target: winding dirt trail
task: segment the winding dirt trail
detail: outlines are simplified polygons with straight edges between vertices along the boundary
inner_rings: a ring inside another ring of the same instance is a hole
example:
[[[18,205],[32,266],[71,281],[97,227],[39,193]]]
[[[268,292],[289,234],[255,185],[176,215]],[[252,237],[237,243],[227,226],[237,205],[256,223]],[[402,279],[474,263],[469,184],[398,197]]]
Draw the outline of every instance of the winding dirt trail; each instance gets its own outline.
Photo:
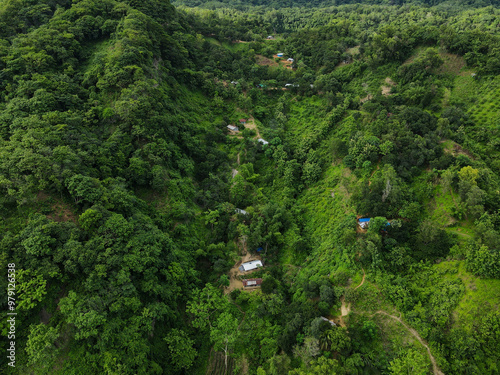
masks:
[[[341,315],[339,318],[340,324],[342,327],[346,327],[346,325],[343,319],[343,317],[348,315],[350,313],[351,309],[351,303],[347,304],[345,302],[345,298],[343,295],[341,298]],[[362,286],[364,284],[366,275],[365,271],[362,267],[363,273],[363,275],[362,280],[359,285],[358,285],[353,289],[355,290]]]
[[[438,367],[435,359],[431,353],[430,349],[426,342],[420,336],[417,331],[410,327],[405,323],[403,322],[401,318],[390,314],[384,311],[380,310],[371,315],[373,316],[377,314],[382,314],[392,318],[396,320],[402,324],[426,349],[427,351],[433,367],[433,371],[434,375],[444,375],[444,374]]]
[[[362,267],[363,273],[363,275],[362,280],[360,284],[354,288],[354,290],[358,289],[360,287],[364,284],[366,275],[365,272],[365,271]]]
[[[375,315],[380,314],[384,315],[396,320],[404,326],[406,330],[410,332],[426,349],[427,351],[433,367],[433,374],[436,375],[445,375],[439,368],[435,359],[432,354],[428,345],[425,340],[421,338],[417,331],[406,324],[401,318],[401,316],[395,316],[388,313],[382,310],[380,310],[369,316],[372,317]],[[348,315],[351,309],[351,303],[346,304],[344,295],[341,298],[341,315],[339,318],[340,324],[342,327],[346,327],[343,317]],[[364,284],[366,275],[364,268],[363,271],[363,277],[361,283],[354,288],[354,291]]]

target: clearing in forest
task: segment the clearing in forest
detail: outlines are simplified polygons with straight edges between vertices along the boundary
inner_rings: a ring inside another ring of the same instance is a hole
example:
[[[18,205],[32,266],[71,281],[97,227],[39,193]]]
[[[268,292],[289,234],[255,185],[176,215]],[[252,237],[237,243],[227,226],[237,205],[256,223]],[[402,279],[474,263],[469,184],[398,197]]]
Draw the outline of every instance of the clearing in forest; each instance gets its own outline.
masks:
[[[281,66],[286,68],[288,69],[292,69],[292,66],[293,62],[287,60],[287,59],[273,55],[272,59],[266,57],[262,55],[255,55],[256,59],[256,63],[261,66],[277,67]],[[280,59],[277,62],[276,59]]]
[[[244,248],[244,255],[241,256],[240,260],[238,260],[229,272],[230,281],[230,285],[225,290],[224,294],[229,294],[232,290],[239,289],[244,289],[244,287],[240,277],[243,276],[251,278],[251,271],[247,272],[243,272],[239,270],[239,266],[244,263],[255,260],[261,260],[260,256],[252,254],[246,250],[246,245]],[[245,288],[251,290],[259,288],[259,287],[251,288]]]
[[[57,199],[43,192],[39,192],[37,195],[37,201],[45,205],[49,205],[52,212],[46,215],[48,218],[57,222],[66,222],[71,221],[77,224],[78,220],[78,216],[73,213],[72,207],[61,199]]]
[[[277,67],[280,65],[273,59],[271,59],[266,57],[262,55],[256,55],[256,63],[261,66],[266,66]]]
[[[244,127],[255,131],[256,133],[255,139],[261,138],[261,136],[258,129],[254,119],[255,118],[251,117],[250,118],[249,117],[244,125]]]
[[[459,156],[457,155],[462,155],[466,156],[472,160],[475,160],[475,157],[467,150],[457,143],[451,140],[445,139],[444,139],[439,143],[443,144],[445,154],[446,153],[448,153],[455,157]]]
[[[381,86],[382,91],[382,95],[387,96],[391,95],[390,92],[392,88],[392,87],[396,86],[396,82],[392,81],[390,77],[386,77],[385,81],[384,81],[385,83],[386,84]]]

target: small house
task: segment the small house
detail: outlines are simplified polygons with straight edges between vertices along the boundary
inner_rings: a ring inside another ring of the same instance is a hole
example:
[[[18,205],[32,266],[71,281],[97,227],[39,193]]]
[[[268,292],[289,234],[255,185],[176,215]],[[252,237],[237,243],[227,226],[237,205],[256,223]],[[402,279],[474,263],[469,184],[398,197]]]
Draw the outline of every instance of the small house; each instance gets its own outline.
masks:
[[[287,60],[288,62],[292,62],[293,64],[294,60],[293,58],[288,58]]]
[[[261,138],[260,139],[259,137],[258,142],[264,144],[262,145],[267,145],[269,142]]]
[[[261,286],[263,278],[255,278],[253,279],[244,279],[242,280],[244,287],[256,287]]]
[[[235,212],[240,214],[247,215],[248,213],[248,212],[242,209],[237,208],[236,207]]]
[[[268,40],[270,40],[274,39],[274,37],[270,35],[270,36],[267,37]]]
[[[362,218],[357,220],[359,225],[362,229],[366,229],[369,225],[371,219],[369,218]]]
[[[281,58],[285,55],[283,53],[277,53],[277,57]]]
[[[239,83],[236,81],[231,81],[231,84],[236,85]]]
[[[325,317],[321,316],[320,318],[326,322],[330,323],[332,326],[336,326],[336,324],[332,321],[328,319]]]
[[[227,128],[232,131],[237,132],[239,131],[238,127],[237,127],[233,125],[227,125]]]
[[[248,120],[244,119],[239,119],[239,123],[242,124],[246,124],[246,121]]]
[[[239,268],[240,271],[243,272],[251,271],[256,269],[259,268],[263,267],[262,261],[260,260],[256,260],[248,262],[242,264]]]

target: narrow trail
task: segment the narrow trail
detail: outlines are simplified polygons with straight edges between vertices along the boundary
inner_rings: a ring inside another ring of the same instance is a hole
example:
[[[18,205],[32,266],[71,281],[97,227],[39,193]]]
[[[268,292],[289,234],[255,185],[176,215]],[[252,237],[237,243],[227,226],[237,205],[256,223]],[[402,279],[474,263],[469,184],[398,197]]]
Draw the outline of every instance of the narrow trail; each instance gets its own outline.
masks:
[[[425,347],[427,351],[433,367],[433,375],[444,375],[437,365],[436,361],[432,354],[428,345],[425,340],[421,338],[417,331],[406,324],[401,318],[401,316],[395,316],[388,313],[382,310],[380,310],[371,315],[371,317],[377,314],[381,314],[389,317],[401,323],[405,328],[408,331]],[[344,295],[341,299],[341,315],[339,318],[341,327],[346,327],[343,317],[348,315],[351,309],[351,304],[346,304]],[[361,283],[353,289],[355,290],[362,286],[365,282],[366,274],[363,268],[363,277]]]
[[[341,298],[341,314],[339,318],[340,325],[343,327],[347,327],[343,319],[343,317],[348,315],[350,313],[351,309],[351,303],[347,304],[345,302],[345,298],[343,295]],[[362,280],[359,285],[358,285],[353,289],[355,290],[362,286],[364,284],[366,275],[365,271],[362,267],[363,273],[363,275]]]
[[[360,284],[354,288],[354,290],[358,289],[360,287],[364,284],[366,275],[365,272],[365,271],[362,267],[363,273],[363,275],[362,280]]]
[[[380,310],[371,315],[372,316],[373,316],[377,314],[382,314],[392,318],[396,320],[402,324],[426,349],[427,351],[433,367],[433,371],[434,375],[444,375],[444,374],[438,367],[435,359],[431,353],[430,349],[426,342],[420,336],[417,331],[410,327],[405,323],[403,322],[401,318],[390,314],[384,311]]]

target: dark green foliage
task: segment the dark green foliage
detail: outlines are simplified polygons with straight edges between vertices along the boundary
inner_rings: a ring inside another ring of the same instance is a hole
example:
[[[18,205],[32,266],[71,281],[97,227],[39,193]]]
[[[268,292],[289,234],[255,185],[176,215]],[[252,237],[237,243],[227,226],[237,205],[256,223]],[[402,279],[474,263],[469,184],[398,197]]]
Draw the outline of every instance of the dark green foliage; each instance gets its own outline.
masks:
[[[182,8],[178,13],[168,1],[55,1],[9,0],[0,3],[0,215],[0,258],[2,266],[15,261],[18,271],[18,368],[11,373],[87,373],[156,374],[206,373],[212,345],[228,359],[228,371],[255,374],[335,372],[348,374],[426,372],[425,358],[411,348],[389,348],[388,328],[379,324],[371,310],[392,306],[428,343],[445,373],[494,373],[498,366],[498,314],[491,310],[465,330],[455,313],[472,287],[456,275],[439,273],[436,263],[459,257],[469,272],[484,279],[499,279],[500,257],[497,126],[469,113],[476,97],[460,99],[455,91],[458,80],[477,72],[476,87],[485,88],[499,70],[498,9],[468,9],[435,2],[357,2],[182,2],[215,10]],[[222,294],[232,283],[229,273],[242,251],[253,254],[258,251],[266,267],[251,276],[264,277],[260,291],[233,290],[228,296]],[[341,300],[353,306],[346,330],[324,319],[336,319]],[[230,136],[226,127],[242,118],[254,118],[256,127]],[[226,367],[216,352],[208,373],[224,372]],[[272,56],[279,51],[295,60],[287,69]],[[468,65],[460,72],[449,68],[452,56]],[[357,226],[356,217],[371,217],[367,231]],[[354,289],[364,267],[365,286]],[[270,142],[266,146],[256,141],[257,134]],[[337,7],[313,9],[317,4]],[[381,84],[391,88],[381,95]]]

